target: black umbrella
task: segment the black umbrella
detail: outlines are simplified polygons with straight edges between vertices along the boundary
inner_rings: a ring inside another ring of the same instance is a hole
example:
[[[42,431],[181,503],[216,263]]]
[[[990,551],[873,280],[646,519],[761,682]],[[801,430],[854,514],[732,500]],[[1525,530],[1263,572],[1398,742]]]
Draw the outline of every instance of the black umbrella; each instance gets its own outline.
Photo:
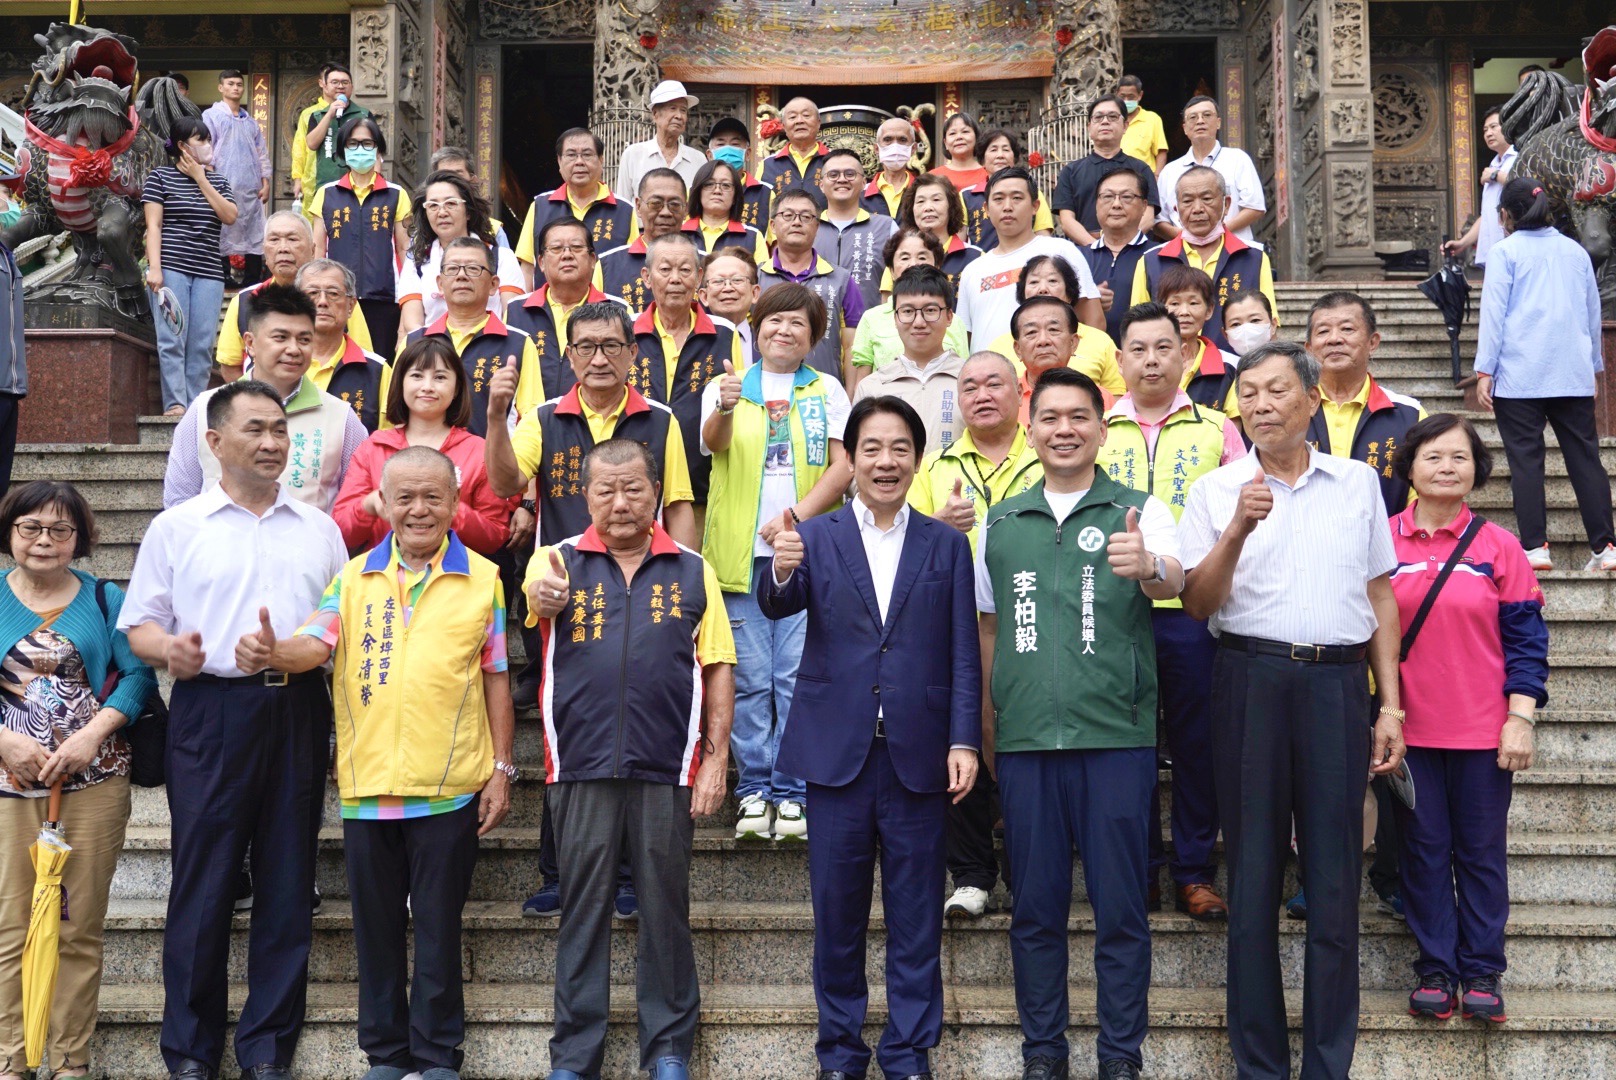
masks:
[[[1470,285],[1465,276],[1461,260],[1452,256],[1446,256],[1441,270],[1421,282],[1417,288],[1441,311],[1451,343],[1452,378],[1456,386],[1462,381],[1459,335],[1468,315]]]

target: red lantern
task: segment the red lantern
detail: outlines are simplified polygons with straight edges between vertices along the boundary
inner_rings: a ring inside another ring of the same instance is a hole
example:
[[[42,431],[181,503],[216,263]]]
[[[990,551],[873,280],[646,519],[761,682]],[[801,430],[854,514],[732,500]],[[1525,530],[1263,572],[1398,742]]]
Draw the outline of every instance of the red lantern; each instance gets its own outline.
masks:
[[[644,32],[639,35],[638,41],[641,47],[646,50],[653,50],[657,47],[659,40],[658,35],[653,32]]]
[[[1028,163],[1031,168],[1036,169],[1042,167],[1045,163],[1045,158],[1040,152],[1034,151],[1028,155]]]
[[[1063,25],[1056,30],[1055,38],[1058,48],[1064,50],[1070,46],[1074,38],[1074,30],[1069,26]]]

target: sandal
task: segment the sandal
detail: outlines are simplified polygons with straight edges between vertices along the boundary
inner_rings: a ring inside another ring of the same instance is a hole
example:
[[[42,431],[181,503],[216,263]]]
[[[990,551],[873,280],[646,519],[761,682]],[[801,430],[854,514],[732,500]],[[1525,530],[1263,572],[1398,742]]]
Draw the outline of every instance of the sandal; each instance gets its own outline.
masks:
[[[182,417],[187,410],[185,405],[174,405],[165,410],[162,415],[166,418]]]

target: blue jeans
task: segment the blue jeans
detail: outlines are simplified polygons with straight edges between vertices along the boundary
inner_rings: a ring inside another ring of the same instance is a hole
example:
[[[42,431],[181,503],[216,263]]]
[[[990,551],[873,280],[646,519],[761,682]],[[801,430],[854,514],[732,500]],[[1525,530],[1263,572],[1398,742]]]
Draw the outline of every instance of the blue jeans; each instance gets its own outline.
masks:
[[[804,801],[807,789],[801,779],[779,773],[774,766],[790,708],[805,636],[806,612],[778,621],[764,617],[754,593],[724,593],[724,600],[735,640],[737,663],[735,670],[735,705],[730,745],[738,773],[737,799],[760,794],[767,802]],[[769,557],[754,558],[753,581],[757,582],[759,574],[772,572]]]
[[[177,335],[159,310],[157,294],[149,292],[157,336],[163,406],[165,410],[175,405],[186,406],[206,388],[214,355],[224,288],[224,280],[195,276],[166,268],[163,272],[164,284],[173,291],[184,314],[183,332]]]

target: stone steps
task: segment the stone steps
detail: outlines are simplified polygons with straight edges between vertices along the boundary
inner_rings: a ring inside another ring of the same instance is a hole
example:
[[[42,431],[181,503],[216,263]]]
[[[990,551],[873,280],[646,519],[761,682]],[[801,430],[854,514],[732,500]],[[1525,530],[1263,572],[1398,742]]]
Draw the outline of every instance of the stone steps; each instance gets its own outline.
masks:
[[[703,987],[812,982],[813,914],[807,901],[746,902],[694,902],[691,914],[698,974]],[[1616,961],[1616,908],[1521,904],[1512,908],[1508,929],[1510,989],[1574,991],[1593,982]],[[560,920],[521,917],[518,901],[472,901],[464,911],[463,973],[468,982],[493,985],[542,983],[553,976]],[[1218,987],[1223,979],[1226,960],[1226,926],[1196,922],[1170,909],[1152,914],[1152,986],[1170,988]],[[165,900],[118,900],[110,908],[106,923],[104,982],[110,986],[160,982]],[[945,985],[986,987],[1010,983],[1009,914],[1000,910],[976,920],[949,920],[943,933],[942,972]],[[1361,917],[1361,979],[1365,989],[1405,990],[1418,950],[1405,924],[1365,904]],[[315,922],[309,977],[312,983],[344,983],[358,980],[351,943],[353,919],[347,902],[329,899]],[[1276,912],[1286,987],[1301,987],[1304,924]],[[618,921],[613,938],[612,981],[633,984],[638,924]],[[1092,955],[1095,925],[1091,908],[1076,904],[1068,921],[1069,946],[1074,959]],[[870,917],[868,970],[872,984],[880,983],[885,959],[885,915],[878,906]],[[246,980],[248,916],[236,916],[232,936],[230,979]],[[1094,986],[1092,964],[1075,962],[1070,976],[1077,985]]]
[[[1510,1021],[1503,1025],[1415,1020],[1406,1014],[1406,990],[1368,991],[1362,995],[1354,1074],[1365,1077],[1462,1076],[1503,1080],[1520,1077],[1596,1078],[1616,1074],[1616,999],[1606,992],[1508,992]],[[703,986],[701,1021],[691,1067],[704,1080],[796,1080],[816,1069],[812,1052],[817,1020],[811,987],[802,983],[764,986]],[[553,1011],[553,986],[534,984],[472,984],[466,988],[468,1023],[464,1072],[467,1080],[544,1075]],[[1202,1080],[1233,1075],[1223,990],[1159,988],[1151,991],[1144,1071],[1153,1080]],[[944,1037],[931,1059],[936,1075],[980,1080],[1012,1080],[1021,1074],[1020,1036],[1012,993],[1008,986],[944,988]],[[135,1080],[164,1080],[156,1047],[162,1000],[159,986],[108,986],[101,994],[101,1025],[90,1053],[97,1062],[118,1062],[118,1075]],[[305,1080],[349,1080],[367,1067],[354,1042],[358,992],[355,983],[331,983],[309,987],[308,1018],[292,1071]],[[615,985],[602,1077],[615,1080],[639,1076],[632,986]],[[1074,1075],[1088,1075],[1097,1020],[1094,990],[1074,985],[1070,998]],[[872,982],[864,1036],[873,1047],[887,1018],[883,986]],[[1294,1070],[1300,1068],[1300,991],[1286,991]],[[232,1021],[238,1014],[245,987],[232,985],[229,998]]]
[[[1616,830],[1581,830],[1569,823],[1556,832],[1512,829],[1508,841],[1511,900],[1521,903],[1616,906]],[[729,828],[700,828],[694,838],[691,883],[693,900],[759,901],[766,900],[807,901],[809,895],[806,853],[799,845],[735,840]],[[472,899],[518,903],[537,888],[538,828],[502,827],[481,840],[481,854],[472,887]],[[113,886],[113,895],[121,899],[154,899],[166,896],[170,877],[168,828],[160,826],[130,827]],[[316,881],[325,897],[340,898],[348,896],[340,828],[329,825],[322,831]],[[1074,868],[1075,899],[1087,899],[1081,866]],[[1287,871],[1285,896],[1297,891],[1294,866]],[[1226,874],[1220,863],[1216,885],[1226,887]],[[1375,899],[1365,881],[1363,899]],[[1528,788],[1524,784],[1516,791],[1519,800]]]

